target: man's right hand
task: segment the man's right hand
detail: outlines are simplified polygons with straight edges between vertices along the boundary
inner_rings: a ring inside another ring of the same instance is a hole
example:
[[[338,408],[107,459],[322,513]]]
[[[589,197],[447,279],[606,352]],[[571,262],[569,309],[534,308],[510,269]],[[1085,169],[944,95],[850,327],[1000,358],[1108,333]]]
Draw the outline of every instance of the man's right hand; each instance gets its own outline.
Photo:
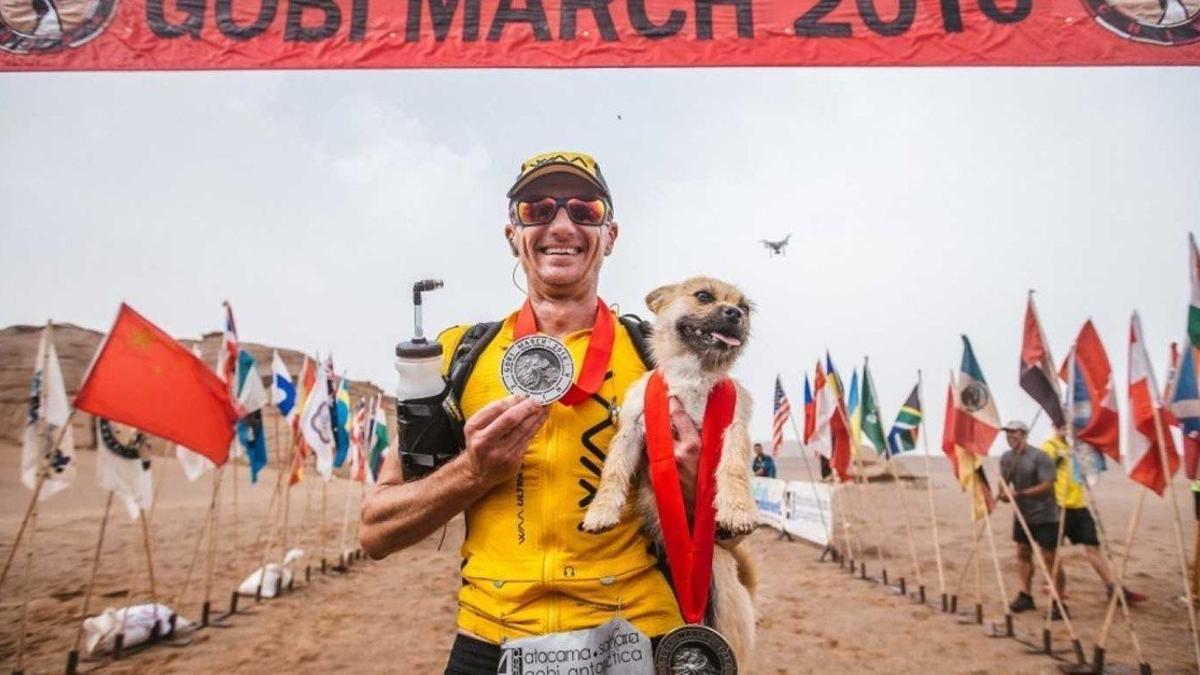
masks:
[[[549,407],[540,405],[536,400],[520,395],[514,395],[485,406],[468,419],[464,427],[466,449],[464,453],[472,478],[485,488],[489,489],[513,477],[520,468],[525,453],[532,438],[543,425],[549,413]]]

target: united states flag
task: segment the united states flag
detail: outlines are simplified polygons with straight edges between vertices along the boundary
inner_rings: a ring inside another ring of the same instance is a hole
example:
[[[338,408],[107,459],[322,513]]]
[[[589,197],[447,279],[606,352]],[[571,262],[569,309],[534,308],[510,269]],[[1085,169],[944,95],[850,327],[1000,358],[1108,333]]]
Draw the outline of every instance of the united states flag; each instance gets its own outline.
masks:
[[[773,407],[774,411],[772,430],[772,455],[778,457],[783,441],[783,427],[790,414],[790,404],[783,390],[779,376],[777,375],[775,386]]]

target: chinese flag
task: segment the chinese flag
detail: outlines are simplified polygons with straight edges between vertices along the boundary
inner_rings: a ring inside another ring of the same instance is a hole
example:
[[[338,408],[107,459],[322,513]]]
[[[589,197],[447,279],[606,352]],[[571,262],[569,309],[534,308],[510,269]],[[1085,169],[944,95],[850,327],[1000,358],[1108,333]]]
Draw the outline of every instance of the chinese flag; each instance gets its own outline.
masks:
[[[186,348],[125,304],[122,304],[115,322],[75,400],[77,409],[128,425],[175,442],[203,455],[219,466],[226,461],[237,415],[226,386],[216,374]]]

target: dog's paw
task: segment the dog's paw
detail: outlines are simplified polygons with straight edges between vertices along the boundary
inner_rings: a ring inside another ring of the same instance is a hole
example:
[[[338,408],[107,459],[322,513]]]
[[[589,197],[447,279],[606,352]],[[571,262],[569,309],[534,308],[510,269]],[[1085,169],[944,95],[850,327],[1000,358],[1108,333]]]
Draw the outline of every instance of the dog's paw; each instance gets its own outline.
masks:
[[[587,512],[583,521],[582,526],[583,530],[592,533],[602,533],[613,529],[619,522],[619,511],[601,508],[591,508]]]
[[[726,508],[719,508],[716,515],[716,522],[719,528],[728,532],[735,536],[748,534],[754,531],[758,524],[755,511],[740,504],[733,504]]]

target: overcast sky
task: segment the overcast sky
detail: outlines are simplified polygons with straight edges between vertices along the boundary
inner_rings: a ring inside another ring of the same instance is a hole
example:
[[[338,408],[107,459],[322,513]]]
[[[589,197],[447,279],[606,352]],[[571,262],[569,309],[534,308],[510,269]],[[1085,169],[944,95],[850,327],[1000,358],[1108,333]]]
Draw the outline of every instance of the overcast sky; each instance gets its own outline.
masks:
[[[644,314],[643,296],[660,284],[701,273],[739,284],[757,304],[753,338],[735,372],[756,394],[755,436],[769,436],[772,382],[777,371],[798,406],[804,374],[828,346],[845,378],[868,354],[888,423],[922,368],[933,446],[939,439],[947,371],[961,360],[960,332],[970,335],[1003,417],[1032,418],[1036,406],[1016,386],[1025,291],[1035,287],[1046,333],[1059,360],[1084,319],[1093,317],[1116,367],[1122,409],[1128,313],[1141,309],[1155,368],[1165,371],[1168,341],[1182,337],[1188,293],[1186,232],[1200,229],[1200,70],[1196,69],[784,69],[548,71],[419,71],[0,75],[0,284],[0,326],[53,319],[105,330],[123,299],[174,335],[192,337],[221,327],[223,298],[232,301],[243,340],[334,354],[338,368],[393,389],[392,348],[411,331],[410,283],[422,277],[443,277],[447,287],[428,298],[427,326],[501,318],[524,297],[511,281],[513,261],[502,238],[506,191],[523,156],[550,149],[583,149],[597,155],[613,191],[621,235],[601,277],[603,299]],[[771,259],[757,240],[793,234],[787,256]]]

